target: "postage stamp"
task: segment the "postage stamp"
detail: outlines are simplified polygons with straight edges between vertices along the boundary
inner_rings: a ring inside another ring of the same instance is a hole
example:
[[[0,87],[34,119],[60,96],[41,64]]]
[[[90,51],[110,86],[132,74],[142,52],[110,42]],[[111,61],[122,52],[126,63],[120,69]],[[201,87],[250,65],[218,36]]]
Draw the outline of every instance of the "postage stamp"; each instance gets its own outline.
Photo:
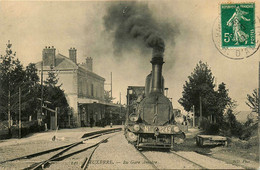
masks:
[[[255,47],[255,4],[253,3],[247,3],[243,4],[221,4],[221,31],[222,43],[222,47]]]
[[[259,48],[259,32],[260,34],[259,25],[259,19],[257,15],[256,16],[255,3],[221,3],[219,9],[220,9],[219,14],[220,15],[216,20],[213,26],[212,36],[216,47],[221,54],[229,58],[234,59],[243,59],[253,55]]]

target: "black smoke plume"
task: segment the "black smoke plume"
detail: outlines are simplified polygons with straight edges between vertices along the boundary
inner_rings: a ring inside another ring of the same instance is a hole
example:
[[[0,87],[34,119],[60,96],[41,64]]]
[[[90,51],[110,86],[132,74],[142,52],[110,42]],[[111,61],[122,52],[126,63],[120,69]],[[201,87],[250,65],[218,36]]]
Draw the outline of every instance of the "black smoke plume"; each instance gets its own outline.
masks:
[[[113,3],[107,8],[107,12],[103,19],[104,19],[105,30],[114,34],[114,53],[120,56],[123,50],[131,50],[133,46],[139,46],[141,51],[144,52],[148,49],[142,48],[145,46],[149,48],[152,48],[157,51],[163,53],[165,49],[165,40],[169,39],[176,31],[171,25],[167,23],[163,23],[155,19],[152,12],[149,8],[147,4],[140,2],[126,2],[117,2]]]

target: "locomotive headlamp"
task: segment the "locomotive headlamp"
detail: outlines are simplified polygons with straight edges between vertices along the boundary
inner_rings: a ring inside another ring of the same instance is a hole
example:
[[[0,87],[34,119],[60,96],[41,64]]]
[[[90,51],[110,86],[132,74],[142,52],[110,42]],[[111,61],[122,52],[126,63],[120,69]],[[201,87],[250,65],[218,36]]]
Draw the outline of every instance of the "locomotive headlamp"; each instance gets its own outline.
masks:
[[[140,128],[139,124],[135,124],[133,128],[135,132],[136,131],[139,131],[140,129]]]
[[[175,119],[177,123],[182,124],[184,120],[183,117],[176,117]]]
[[[137,140],[137,136],[135,134],[131,132],[127,132],[126,135],[127,139],[132,142],[136,141]]]
[[[180,130],[178,126],[174,126],[173,128],[173,132],[179,132]]]
[[[129,117],[130,121],[132,121],[136,122],[138,119],[138,115],[134,113],[130,114]]]

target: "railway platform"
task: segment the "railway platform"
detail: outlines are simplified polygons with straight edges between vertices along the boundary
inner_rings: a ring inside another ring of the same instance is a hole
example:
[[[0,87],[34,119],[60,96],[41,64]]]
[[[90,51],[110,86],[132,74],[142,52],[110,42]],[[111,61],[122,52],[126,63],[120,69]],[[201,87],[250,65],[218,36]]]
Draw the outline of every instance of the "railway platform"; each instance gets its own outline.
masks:
[[[24,143],[38,141],[40,140],[45,141],[53,141],[53,137],[55,136],[55,141],[66,142],[74,142],[74,141],[79,139],[84,135],[95,132],[112,129],[123,128],[123,126],[121,125],[115,125],[111,128],[110,126],[102,127],[95,127],[91,128],[89,127],[85,127],[69,129],[60,129],[56,131],[57,130],[50,130],[42,132],[31,134],[25,137],[20,139],[14,138],[10,139],[0,140],[0,147],[4,146],[15,145],[20,145]]]

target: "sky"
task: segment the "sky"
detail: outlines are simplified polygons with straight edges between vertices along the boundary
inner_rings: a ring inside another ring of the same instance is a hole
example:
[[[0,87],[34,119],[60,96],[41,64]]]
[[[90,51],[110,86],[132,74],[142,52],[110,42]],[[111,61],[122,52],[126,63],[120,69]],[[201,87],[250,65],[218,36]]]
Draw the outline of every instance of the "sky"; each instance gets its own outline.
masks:
[[[42,51],[45,46],[54,46],[57,52],[62,54],[68,57],[68,48],[73,47],[77,48],[78,63],[85,62],[86,57],[92,57],[94,62],[93,66],[94,72],[100,75],[106,79],[106,83],[110,83],[110,72],[113,72],[113,95],[116,99],[114,101],[119,101],[119,94],[121,93],[122,103],[126,102],[126,92],[127,86],[144,86],[146,76],[151,72],[151,66],[150,62],[152,53],[152,49],[147,49],[146,53],[142,53],[135,44],[131,50],[123,52],[121,58],[114,56],[113,33],[106,31],[104,25],[104,17],[106,14],[108,6],[119,1],[108,2],[104,1],[81,1],[77,2],[63,1],[21,1],[17,2],[13,1],[0,1],[0,54],[4,54],[6,42],[10,39],[17,56],[24,66],[41,61],[42,57]],[[242,60],[233,60],[221,55],[216,48],[212,39],[212,30],[214,22],[220,14],[219,9],[221,1],[211,0],[171,0],[169,1],[145,1],[147,4],[155,20],[168,23],[177,29],[177,33],[173,38],[169,37],[165,44],[163,74],[165,81],[165,86],[169,88],[169,96],[172,100],[174,108],[182,108],[178,101],[182,97],[183,85],[197,64],[200,60],[207,63],[216,79],[217,84],[224,82],[229,90],[229,94],[231,98],[237,101],[237,110],[251,110],[245,103],[247,94],[251,94],[254,89],[258,87],[258,73],[260,54],[259,50],[253,55]],[[256,11],[260,11],[259,9],[260,3],[256,0]],[[110,88],[107,84],[104,88],[108,89]]]

